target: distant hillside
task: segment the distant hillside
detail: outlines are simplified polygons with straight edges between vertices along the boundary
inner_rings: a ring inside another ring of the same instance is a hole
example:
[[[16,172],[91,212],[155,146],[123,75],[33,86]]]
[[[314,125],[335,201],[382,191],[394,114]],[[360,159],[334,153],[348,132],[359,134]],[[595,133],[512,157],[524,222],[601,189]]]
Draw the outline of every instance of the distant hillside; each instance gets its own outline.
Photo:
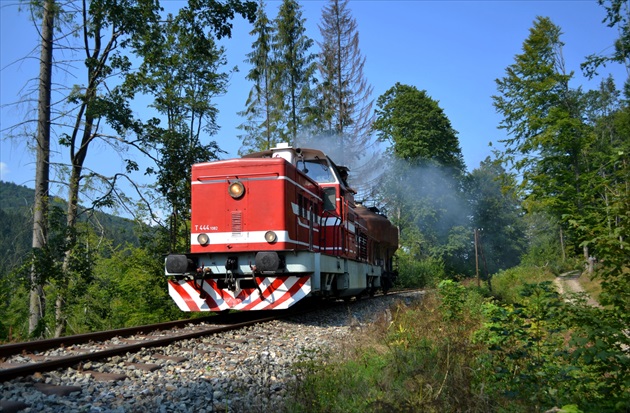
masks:
[[[32,232],[34,193],[33,189],[12,183],[0,181],[0,275],[20,264],[21,260],[30,251],[32,240]],[[137,233],[134,229],[138,224],[132,220],[103,213],[97,211],[90,220],[95,226],[98,233],[102,230],[105,237],[112,240],[114,245],[128,244],[139,246],[139,239]],[[52,201],[53,205],[58,206],[64,213],[66,209],[66,202],[56,197]],[[87,220],[84,213],[82,217],[83,221]]]

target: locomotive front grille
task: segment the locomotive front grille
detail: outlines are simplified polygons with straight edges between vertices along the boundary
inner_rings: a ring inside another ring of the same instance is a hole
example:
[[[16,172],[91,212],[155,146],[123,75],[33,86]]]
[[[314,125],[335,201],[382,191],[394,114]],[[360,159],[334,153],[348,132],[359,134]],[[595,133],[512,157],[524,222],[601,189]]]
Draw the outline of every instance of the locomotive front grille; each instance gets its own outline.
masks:
[[[232,219],[232,234],[235,235],[241,235],[242,229],[242,215],[241,211],[233,211],[231,215]]]

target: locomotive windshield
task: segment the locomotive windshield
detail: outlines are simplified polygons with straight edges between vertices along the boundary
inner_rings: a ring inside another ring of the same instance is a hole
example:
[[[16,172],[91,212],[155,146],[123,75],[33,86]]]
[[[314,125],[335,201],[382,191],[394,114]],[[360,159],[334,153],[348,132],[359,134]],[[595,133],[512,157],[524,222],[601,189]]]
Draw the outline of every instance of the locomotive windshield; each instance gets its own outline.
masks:
[[[329,165],[325,160],[316,159],[304,160],[304,169],[302,169],[309,177],[319,183],[331,183],[336,182],[335,178],[333,174],[332,170]]]

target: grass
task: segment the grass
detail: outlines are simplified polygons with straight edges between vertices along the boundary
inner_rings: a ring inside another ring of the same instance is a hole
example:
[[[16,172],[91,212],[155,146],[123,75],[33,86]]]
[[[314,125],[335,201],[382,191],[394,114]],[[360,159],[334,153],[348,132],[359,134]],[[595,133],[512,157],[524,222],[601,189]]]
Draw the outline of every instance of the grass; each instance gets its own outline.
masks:
[[[482,346],[472,343],[471,334],[480,324],[479,312],[469,309],[458,314],[457,322],[453,322],[452,315],[445,319],[443,304],[434,294],[428,294],[422,302],[408,307],[400,303],[391,310],[391,318],[382,317],[359,337],[356,344],[343,348],[343,358],[337,354],[323,363],[316,360],[304,361],[298,368],[301,379],[295,391],[295,401],[287,410],[293,412],[439,412],[455,411],[488,412],[487,400],[481,388],[476,385],[479,381],[474,367],[477,354]]]
[[[594,278],[590,276],[585,272],[579,277],[578,281],[584,290],[585,293],[591,297],[596,301],[599,302],[599,297],[602,291],[601,284],[601,278]]]
[[[285,411],[293,413],[380,412],[480,412],[515,413],[555,411],[577,413],[583,411],[614,412],[630,412],[627,368],[628,356],[618,351],[614,340],[608,340],[609,331],[617,331],[616,318],[609,318],[608,330],[600,331],[601,310],[590,307],[574,307],[557,294],[553,286],[554,272],[530,266],[524,266],[499,273],[492,279],[492,293],[469,282],[467,287],[454,281],[443,281],[420,302],[409,306],[399,303],[384,316],[327,356],[314,355],[306,358],[296,366],[297,384],[291,393],[293,401],[285,406]],[[598,281],[586,280],[589,293],[598,289]]]

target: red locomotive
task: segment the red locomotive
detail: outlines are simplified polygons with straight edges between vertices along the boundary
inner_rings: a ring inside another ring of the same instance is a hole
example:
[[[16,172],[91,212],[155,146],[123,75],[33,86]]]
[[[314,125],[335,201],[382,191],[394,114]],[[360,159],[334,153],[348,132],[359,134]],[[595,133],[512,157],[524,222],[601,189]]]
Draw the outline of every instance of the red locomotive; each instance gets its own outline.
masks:
[[[248,155],[243,158],[196,164],[192,166],[192,189],[191,250],[189,254],[171,254],[166,259],[169,293],[183,311],[204,311],[285,309],[306,296],[347,298],[367,293],[373,294],[379,288],[386,292],[392,285],[395,273],[392,267],[392,257],[398,245],[397,228],[375,209],[355,204],[353,191],[346,182],[348,169],[334,164],[321,150],[294,148],[282,143],[277,148]]]

